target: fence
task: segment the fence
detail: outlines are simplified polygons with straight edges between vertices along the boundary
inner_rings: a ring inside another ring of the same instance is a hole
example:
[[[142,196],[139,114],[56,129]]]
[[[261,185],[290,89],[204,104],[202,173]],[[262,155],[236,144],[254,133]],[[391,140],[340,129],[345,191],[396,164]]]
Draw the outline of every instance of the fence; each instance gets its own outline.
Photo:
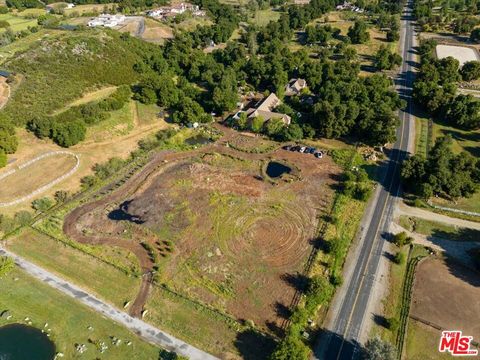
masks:
[[[12,169],[1,175],[0,176],[0,180],[5,178],[15,173],[19,170],[23,169],[33,164],[38,161],[48,157],[59,155],[69,155],[75,158],[76,162],[73,168],[66,173],[46,184],[40,187],[28,194],[22,197],[9,202],[0,202],[0,207],[5,207],[15,205],[25,201],[32,198],[41,193],[47,190],[70,176],[77,171],[80,163],[79,157],[75,154],[71,152],[65,151],[53,151],[41,155],[20,165],[19,165],[17,169]]]

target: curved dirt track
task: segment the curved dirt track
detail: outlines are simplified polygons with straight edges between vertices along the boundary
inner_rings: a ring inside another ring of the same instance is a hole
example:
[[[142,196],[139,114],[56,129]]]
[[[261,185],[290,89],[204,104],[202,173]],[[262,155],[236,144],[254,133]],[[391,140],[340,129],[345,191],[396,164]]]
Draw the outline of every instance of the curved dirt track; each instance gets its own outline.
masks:
[[[184,160],[200,154],[217,153],[245,160],[267,160],[275,158],[302,165],[302,177],[314,177],[320,171],[328,183],[328,174],[337,171],[335,166],[325,159],[317,164],[323,164],[320,170],[316,167],[317,161],[311,155],[301,155],[282,150],[275,150],[269,153],[257,154],[240,152],[224,145],[227,141],[236,135],[232,130],[221,127],[225,135],[215,143],[195,150],[183,152],[161,151],[153,155],[147,164],[117,189],[102,198],[78,207],[65,217],[63,229],[66,235],[80,243],[121,247],[130,251],[138,258],[142,273],[142,281],[138,293],[129,310],[131,316],[140,317],[149,294],[154,264],[147,251],[139,242],[144,241],[154,244],[160,239],[154,237],[145,239],[145,233],[125,239],[121,226],[110,226],[116,220],[108,220],[106,214],[127,200],[149,188],[157,175]],[[305,219],[314,219],[315,210],[303,210],[300,204],[298,210],[287,208],[281,219],[274,217],[267,217],[249,228],[246,235],[256,247],[243,248],[240,243],[232,242],[225,251],[235,253],[242,250],[259,256],[266,264],[282,273],[290,272],[292,263],[301,263],[309,251],[309,242],[305,242],[305,233],[313,237],[312,229],[306,228]],[[317,184],[307,181],[308,186],[300,184],[291,186],[300,194],[311,191],[311,187]],[[325,205],[320,195],[311,199],[320,208]],[[237,178],[237,190],[242,186],[242,179]],[[267,240],[260,242],[253,242],[258,236]],[[242,219],[240,215],[237,219],[241,226]],[[237,308],[244,307],[243,303],[238,303]],[[289,298],[289,294],[284,293],[282,297]],[[94,221],[102,217],[102,222]],[[142,228],[136,224],[132,227]],[[274,236],[268,234],[272,230]],[[108,186],[98,192],[109,188]],[[268,312],[274,312],[271,308]]]

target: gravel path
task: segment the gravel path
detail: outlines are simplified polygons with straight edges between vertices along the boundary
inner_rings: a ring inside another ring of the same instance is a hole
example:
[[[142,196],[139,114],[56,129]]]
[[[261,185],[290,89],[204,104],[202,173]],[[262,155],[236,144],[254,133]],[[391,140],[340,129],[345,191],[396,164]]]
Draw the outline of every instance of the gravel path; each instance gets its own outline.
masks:
[[[217,358],[174,337],[150,325],[139,319],[134,318],[127,314],[100,300],[71,283],[64,280],[59,277],[8,251],[0,247],[0,255],[12,257],[20,268],[24,270],[32,276],[67,295],[76,299],[102,315],[124,326],[145,340],[160,347],[170,350],[194,360],[215,360]]]
[[[480,230],[480,223],[451,217],[439,214],[418,208],[408,206],[401,202],[398,208],[398,214],[403,215],[412,216],[427,220],[443,223],[450,225],[466,228]]]

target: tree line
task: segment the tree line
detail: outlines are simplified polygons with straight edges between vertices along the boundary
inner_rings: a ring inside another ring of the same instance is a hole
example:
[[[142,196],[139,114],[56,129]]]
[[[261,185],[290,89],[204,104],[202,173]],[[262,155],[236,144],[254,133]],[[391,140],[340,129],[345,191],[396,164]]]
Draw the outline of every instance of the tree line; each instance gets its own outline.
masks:
[[[429,112],[432,116],[445,121],[451,126],[467,130],[474,130],[480,128],[480,102],[471,95],[457,95],[457,82],[463,79],[468,80],[477,79],[480,75],[480,62],[475,61],[467,62],[460,70],[458,60],[451,57],[440,59],[434,57],[433,52],[437,44],[434,40],[427,40],[422,42],[419,50],[421,58],[420,70],[414,84],[413,91],[413,96],[415,100]]]

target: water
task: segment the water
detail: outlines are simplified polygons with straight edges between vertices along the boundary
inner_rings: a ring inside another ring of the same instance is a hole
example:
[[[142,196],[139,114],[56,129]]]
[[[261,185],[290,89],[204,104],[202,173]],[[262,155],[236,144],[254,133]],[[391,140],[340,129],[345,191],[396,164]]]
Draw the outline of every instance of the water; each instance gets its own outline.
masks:
[[[286,173],[290,173],[292,169],[289,167],[285,165],[278,162],[272,161],[268,163],[266,170],[267,175],[272,178],[276,178]]]
[[[0,360],[50,360],[54,359],[55,353],[55,345],[46,335],[36,328],[20,324],[13,324],[0,327]]]

